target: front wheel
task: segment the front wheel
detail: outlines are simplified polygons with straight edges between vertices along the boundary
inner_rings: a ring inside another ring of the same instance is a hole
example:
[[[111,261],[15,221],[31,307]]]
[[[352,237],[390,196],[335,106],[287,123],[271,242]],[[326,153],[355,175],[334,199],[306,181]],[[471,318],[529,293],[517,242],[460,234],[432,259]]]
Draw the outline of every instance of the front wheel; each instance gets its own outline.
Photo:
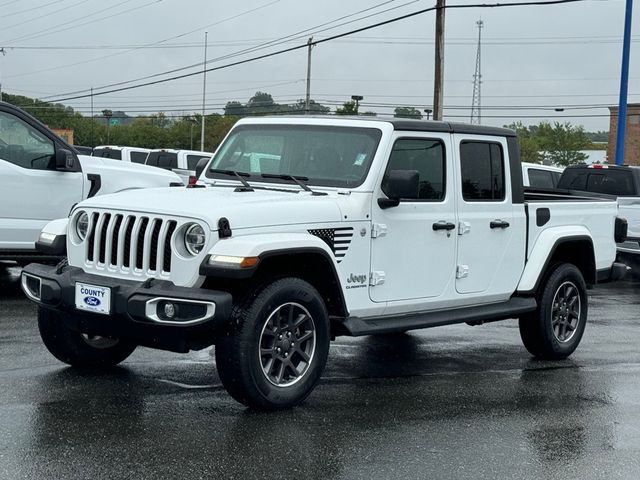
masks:
[[[588,308],[588,303],[586,285],[579,269],[572,264],[565,263],[556,266],[548,277],[538,297],[538,309],[532,314],[521,317],[519,321],[519,327],[522,340],[528,351],[533,355],[540,358],[551,360],[564,359],[573,353],[579,344],[585,330]]]
[[[52,355],[59,360],[72,366],[83,368],[102,368],[115,366],[126,359],[136,349],[136,345],[118,339],[85,334],[74,331],[64,325],[59,313],[39,307],[38,312],[38,324],[41,337],[46,347]]]
[[[311,392],[318,382],[326,364],[330,339],[328,314],[323,299],[312,285],[298,278],[285,278],[276,281],[259,290],[235,308],[233,326],[230,332],[217,343],[215,349],[217,369],[222,383],[231,396],[244,405],[261,410],[272,410],[292,407],[302,402]]]

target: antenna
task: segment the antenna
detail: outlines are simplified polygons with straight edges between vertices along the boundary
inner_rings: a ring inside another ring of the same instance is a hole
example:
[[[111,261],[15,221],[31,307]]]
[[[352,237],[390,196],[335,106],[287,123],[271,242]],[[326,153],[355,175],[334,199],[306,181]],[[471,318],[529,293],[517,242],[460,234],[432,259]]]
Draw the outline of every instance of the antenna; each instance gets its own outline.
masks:
[[[481,124],[481,87],[482,83],[481,62],[481,48],[482,30],[484,23],[481,18],[476,24],[478,29],[478,34],[477,55],[476,59],[475,72],[473,76],[474,81],[473,86],[473,92],[471,112],[471,118],[470,120],[472,124]]]
[[[0,72],[0,103],[2,100],[2,86],[1,69]],[[0,48],[0,53],[3,57],[4,56],[6,55],[6,51],[5,48],[1,47]]]

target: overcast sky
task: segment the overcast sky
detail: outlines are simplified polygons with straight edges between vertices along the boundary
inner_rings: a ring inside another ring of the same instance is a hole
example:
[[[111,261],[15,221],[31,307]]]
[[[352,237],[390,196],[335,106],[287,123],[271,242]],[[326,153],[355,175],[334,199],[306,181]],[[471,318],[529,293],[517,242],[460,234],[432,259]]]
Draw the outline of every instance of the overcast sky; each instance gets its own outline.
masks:
[[[43,98],[61,99],[74,92],[123,82],[195,64],[201,65],[177,73],[190,73],[202,68],[204,32],[208,31],[208,60],[234,55],[209,65],[216,66],[304,43],[311,34],[316,40],[433,6],[436,0],[249,0],[230,2],[195,0],[0,0],[0,45],[7,53],[0,57],[0,76],[4,92]],[[625,0],[592,0],[572,4],[488,9],[451,9],[446,12],[445,94],[445,120],[469,121],[478,34],[476,23],[481,17],[484,22],[482,56],[482,124],[501,125],[520,119],[527,125],[549,119],[583,124],[588,130],[609,130],[608,105],[617,104],[619,84]],[[410,105],[422,109],[432,106],[435,14],[431,12],[317,46],[312,51],[312,98],[334,109],[355,94],[364,96],[361,109],[389,115],[395,105]],[[207,74],[207,113],[219,112],[228,100],[246,101],[258,90],[271,93],[277,103],[291,103],[305,96],[306,48]],[[161,111],[173,116],[201,110],[202,75],[176,81],[94,97],[94,111],[108,108],[143,115]],[[635,5],[629,102],[640,102],[640,5]],[[287,43],[241,55],[236,53],[293,35]],[[90,113],[90,98],[64,101],[83,113]],[[448,0],[450,6],[477,2]]]

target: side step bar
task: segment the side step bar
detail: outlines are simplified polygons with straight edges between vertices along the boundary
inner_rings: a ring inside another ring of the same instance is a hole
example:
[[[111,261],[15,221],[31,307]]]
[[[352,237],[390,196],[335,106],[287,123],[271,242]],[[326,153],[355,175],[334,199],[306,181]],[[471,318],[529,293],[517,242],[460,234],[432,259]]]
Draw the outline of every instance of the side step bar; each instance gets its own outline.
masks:
[[[431,312],[409,314],[398,316],[386,316],[367,318],[349,317],[342,324],[349,336],[356,336],[389,333],[468,322],[469,323],[502,320],[516,317],[536,310],[537,303],[534,297],[513,297],[508,302],[455,309],[440,310]]]

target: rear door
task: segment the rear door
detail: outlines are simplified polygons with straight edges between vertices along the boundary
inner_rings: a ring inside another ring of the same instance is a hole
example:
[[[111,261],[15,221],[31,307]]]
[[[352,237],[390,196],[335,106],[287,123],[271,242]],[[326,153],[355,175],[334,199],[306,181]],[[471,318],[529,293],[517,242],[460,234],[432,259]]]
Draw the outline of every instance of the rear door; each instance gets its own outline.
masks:
[[[82,200],[83,185],[82,172],[63,172],[55,170],[55,158],[56,146],[55,142],[23,119],[7,111],[0,111],[0,250],[33,250],[41,230],[47,222],[54,219],[67,217],[72,206]]]
[[[466,296],[477,297],[483,302],[491,302],[509,297],[515,289],[524,264],[526,230],[523,205],[513,206],[507,143],[505,138],[500,137],[455,134],[454,141],[458,160],[456,164],[458,183],[458,246],[456,272],[456,291]],[[518,165],[518,174],[522,171]]]

